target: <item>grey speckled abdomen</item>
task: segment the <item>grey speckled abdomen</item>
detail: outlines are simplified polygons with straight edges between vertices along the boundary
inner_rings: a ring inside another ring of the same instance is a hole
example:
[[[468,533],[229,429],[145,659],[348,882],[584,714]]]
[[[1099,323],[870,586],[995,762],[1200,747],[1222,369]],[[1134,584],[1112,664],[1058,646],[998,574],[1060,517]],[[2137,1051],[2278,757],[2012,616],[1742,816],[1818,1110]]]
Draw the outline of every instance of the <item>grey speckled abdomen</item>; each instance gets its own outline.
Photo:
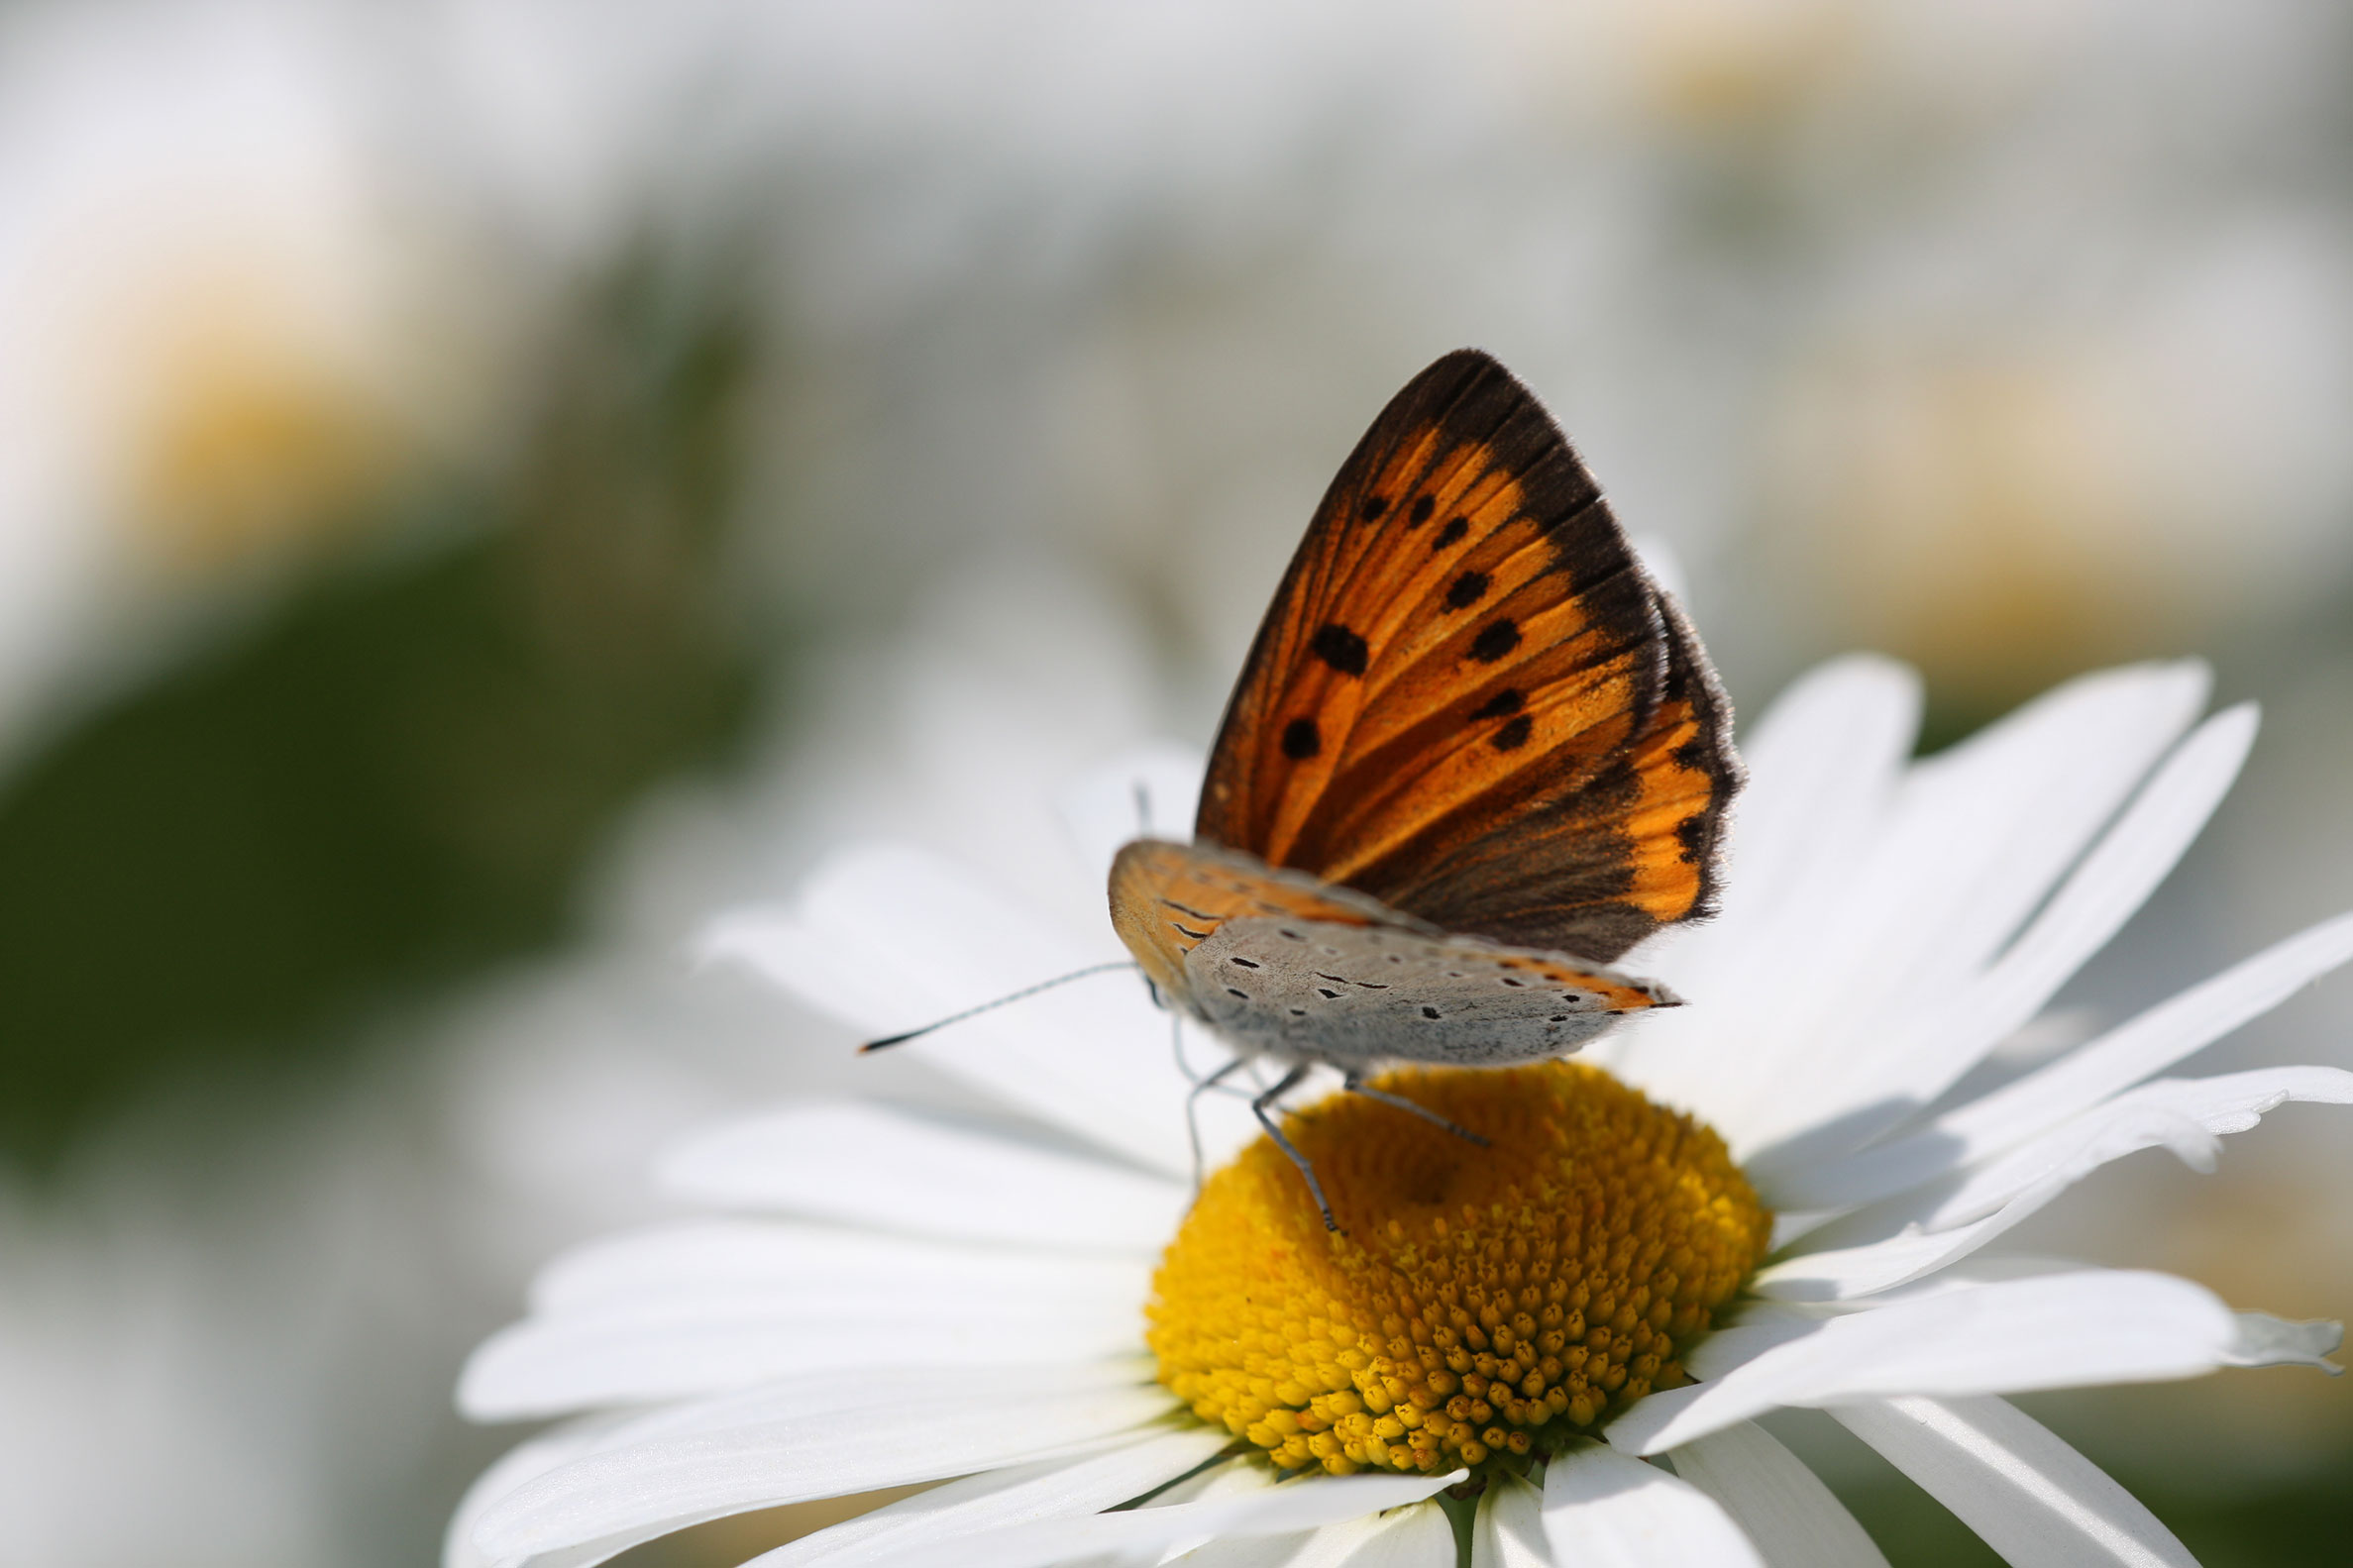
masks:
[[[1467,937],[1433,936],[1401,928],[1292,919],[1229,919],[1184,956],[1191,998],[1203,1019],[1242,1052],[1357,1072],[1389,1061],[1490,1067],[1539,1060],[1571,1051],[1618,1021],[1628,990],[1642,994],[1644,1005],[1673,1005],[1675,998],[1654,983],[1631,979],[1559,953],[1512,948]]]

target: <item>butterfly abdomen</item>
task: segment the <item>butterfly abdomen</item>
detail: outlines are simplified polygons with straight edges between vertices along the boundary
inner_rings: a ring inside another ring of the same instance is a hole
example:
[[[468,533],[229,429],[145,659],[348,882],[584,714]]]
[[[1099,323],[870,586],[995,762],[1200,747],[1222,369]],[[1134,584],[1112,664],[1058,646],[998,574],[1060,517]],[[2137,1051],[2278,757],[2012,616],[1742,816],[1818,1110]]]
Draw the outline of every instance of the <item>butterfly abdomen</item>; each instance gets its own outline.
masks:
[[[1246,916],[1226,921],[1184,954],[1187,990],[1199,1014],[1240,1051],[1351,1070],[1394,1060],[1485,1067],[1537,1060],[1567,1052],[1611,1026],[1624,1013],[1674,1002],[1664,989],[1544,953],[1393,926]]]

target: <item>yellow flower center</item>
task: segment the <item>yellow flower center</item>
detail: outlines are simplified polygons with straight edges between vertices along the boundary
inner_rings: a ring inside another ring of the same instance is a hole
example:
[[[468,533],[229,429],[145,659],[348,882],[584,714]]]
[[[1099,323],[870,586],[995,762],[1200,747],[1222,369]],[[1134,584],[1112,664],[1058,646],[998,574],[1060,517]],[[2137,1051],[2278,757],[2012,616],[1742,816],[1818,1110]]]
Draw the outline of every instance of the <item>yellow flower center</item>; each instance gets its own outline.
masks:
[[[1343,1230],[1329,1233],[1298,1170],[1264,1137],[1209,1179],[1156,1273],[1146,1335],[1165,1385],[1200,1415],[1264,1448],[1279,1467],[1347,1474],[1366,1467],[1431,1473],[1550,1448],[1634,1400],[1683,1381],[1678,1355],[1764,1257],[1771,1218],[1713,1130],[1652,1103],[1595,1067],[1553,1061],[1510,1070],[1431,1070],[1393,1073],[1377,1082],[1490,1140],[1480,1148],[1394,1107],[1344,1094],[1289,1116],[1285,1132],[1315,1166]]]

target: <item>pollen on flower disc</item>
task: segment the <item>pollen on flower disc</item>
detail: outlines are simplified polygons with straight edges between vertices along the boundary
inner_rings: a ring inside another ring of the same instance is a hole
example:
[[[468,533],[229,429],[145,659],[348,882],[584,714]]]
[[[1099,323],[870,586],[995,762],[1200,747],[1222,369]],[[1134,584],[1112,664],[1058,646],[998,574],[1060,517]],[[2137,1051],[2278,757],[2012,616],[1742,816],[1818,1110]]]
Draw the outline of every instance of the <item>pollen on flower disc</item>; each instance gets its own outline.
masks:
[[[1764,1257],[1771,1219],[1716,1133],[1583,1064],[1550,1062],[1506,1070],[1415,1070],[1377,1082],[1489,1139],[1482,1149],[1390,1105],[1343,1094],[1291,1116],[1285,1130],[1319,1172],[1343,1232],[1330,1234],[1295,1166],[1264,1137],[1212,1177],[1157,1269],[1146,1330],[1162,1382],[1199,1414],[1261,1447],[1284,1469],[1441,1471],[1552,1448],[1647,1393],[1683,1382],[1678,1355]]]

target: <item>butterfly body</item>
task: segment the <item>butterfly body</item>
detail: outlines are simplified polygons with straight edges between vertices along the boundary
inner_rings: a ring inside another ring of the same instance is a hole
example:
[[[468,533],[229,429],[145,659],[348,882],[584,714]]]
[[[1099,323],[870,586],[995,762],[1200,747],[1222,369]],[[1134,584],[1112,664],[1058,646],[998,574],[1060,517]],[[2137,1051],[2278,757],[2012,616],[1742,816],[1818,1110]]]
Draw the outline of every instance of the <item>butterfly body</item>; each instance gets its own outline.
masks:
[[[1316,1063],[1340,1069],[1349,1087],[1427,1116],[1430,1112],[1361,1081],[1385,1061],[1496,1066],[1571,1051],[1623,1015],[1675,1001],[1666,991],[1604,967],[1651,932],[1711,912],[1725,812],[1741,782],[1728,705],[1690,622],[1641,565],[1581,463],[1535,396],[1489,356],[1466,349],[1438,360],[1391,400],[1342,467],[1317,511],[1253,642],[1213,748],[1191,846],[1141,839],[1121,852],[1110,880],[1113,923],[1161,995],[1214,1029],[1243,1060],[1270,1056],[1291,1068],[1254,1101],[1262,1124],[1288,1150],[1269,1108]]]
[[[1125,847],[1114,875],[1114,919],[1131,951],[1153,955],[1146,967],[1160,993],[1242,1054],[1357,1072],[1400,1061],[1458,1066],[1494,1066],[1541,1059],[1573,1049],[1631,1011],[1674,1002],[1665,989],[1554,952],[1515,947],[1444,930],[1344,888],[1277,871],[1233,850],[1142,840]]]

